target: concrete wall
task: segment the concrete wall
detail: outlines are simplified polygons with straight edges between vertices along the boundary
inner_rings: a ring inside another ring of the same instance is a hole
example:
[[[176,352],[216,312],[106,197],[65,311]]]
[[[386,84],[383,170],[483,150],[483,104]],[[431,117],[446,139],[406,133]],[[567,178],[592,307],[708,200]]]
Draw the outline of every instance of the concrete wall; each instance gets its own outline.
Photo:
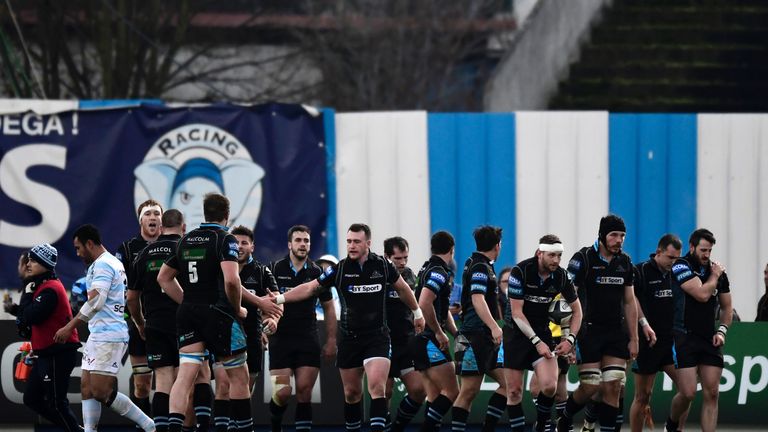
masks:
[[[525,21],[521,23],[521,28],[512,46],[500,63],[486,87],[485,98],[485,111],[537,110],[546,109],[549,98],[556,92],[559,81],[566,76],[571,62],[577,58],[582,41],[588,36],[591,25],[598,18],[603,7],[611,3],[611,0],[539,0]]]

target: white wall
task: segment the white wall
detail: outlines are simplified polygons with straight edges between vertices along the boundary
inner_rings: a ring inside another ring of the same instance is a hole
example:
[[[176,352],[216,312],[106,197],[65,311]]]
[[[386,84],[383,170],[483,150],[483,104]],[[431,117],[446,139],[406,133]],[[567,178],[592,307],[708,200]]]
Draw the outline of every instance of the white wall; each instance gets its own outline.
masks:
[[[383,239],[399,234],[410,242],[410,266],[417,268],[429,257],[430,223],[430,213],[427,138],[427,112],[413,112],[379,112],[336,114],[336,164],[338,247],[340,256],[345,256],[345,242],[347,229],[351,223],[360,222],[367,223],[372,228],[372,250],[383,255]]]
[[[698,117],[697,226],[710,229],[717,239],[712,258],[723,263],[730,280],[734,306],[744,320],[751,320],[755,317],[757,301],[764,291],[763,270],[768,259],[768,164],[768,114],[703,114]]]

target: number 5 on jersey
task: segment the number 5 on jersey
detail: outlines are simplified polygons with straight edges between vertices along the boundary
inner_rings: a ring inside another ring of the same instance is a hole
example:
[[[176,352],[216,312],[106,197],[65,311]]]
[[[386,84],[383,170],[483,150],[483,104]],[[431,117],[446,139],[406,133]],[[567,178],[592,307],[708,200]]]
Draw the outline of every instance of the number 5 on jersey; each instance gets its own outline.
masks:
[[[195,261],[191,261],[188,263],[189,271],[189,282],[192,283],[196,283],[198,280],[198,275],[196,266],[197,262]]]

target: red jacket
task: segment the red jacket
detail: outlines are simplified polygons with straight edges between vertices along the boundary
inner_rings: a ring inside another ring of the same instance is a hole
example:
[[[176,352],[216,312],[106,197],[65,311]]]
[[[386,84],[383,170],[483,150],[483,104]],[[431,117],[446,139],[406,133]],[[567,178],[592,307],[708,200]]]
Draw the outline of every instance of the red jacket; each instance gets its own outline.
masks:
[[[61,282],[57,279],[47,279],[37,287],[33,295],[33,303],[38,302],[45,301],[49,302],[53,301],[53,297],[48,292],[44,297],[42,294],[44,290],[51,290],[55,295],[55,305],[50,313],[41,320],[33,320],[34,322],[30,322],[32,330],[31,335],[32,350],[36,351],[43,350],[55,344],[53,338],[57,330],[67,324],[72,318],[72,311],[67,296],[66,292]],[[76,328],[70,337],[66,343],[79,343],[79,338]]]

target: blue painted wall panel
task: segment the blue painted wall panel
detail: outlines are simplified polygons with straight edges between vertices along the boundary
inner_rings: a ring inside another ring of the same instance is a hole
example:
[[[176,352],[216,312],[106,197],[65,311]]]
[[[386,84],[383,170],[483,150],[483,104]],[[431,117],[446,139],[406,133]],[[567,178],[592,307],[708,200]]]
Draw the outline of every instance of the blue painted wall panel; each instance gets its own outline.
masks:
[[[488,145],[486,155],[488,162],[487,188],[489,192],[488,211],[488,222],[503,227],[503,237],[502,250],[496,268],[499,272],[503,266],[515,264],[517,260],[516,253],[516,190],[515,149],[515,116],[510,114],[487,114]]]
[[[339,258],[338,248],[337,227],[337,207],[336,184],[336,177],[335,172],[336,162],[335,158],[336,154],[335,110],[325,107],[322,111],[325,136],[325,140],[328,194],[328,212],[326,234],[326,238],[327,252]]]
[[[499,262],[505,264],[514,263],[515,221],[514,114],[428,114],[431,218],[432,232],[442,229],[450,231],[457,238],[456,259],[460,267],[475,248],[472,232],[478,225],[490,223],[504,227],[504,245]]]
[[[695,225],[696,161],[696,123],[694,115],[662,114],[610,114],[610,186],[609,199],[611,212],[621,215],[627,223],[628,233],[625,249],[636,262],[644,260],[654,251],[659,237],[667,232],[677,233],[684,241]]]
[[[697,115],[693,114],[674,114],[675,121],[670,123],[669,130],[671,144],[669,149],[668,164],[668,172],[672,174],[667,178],[668,201],[667,205],[669,230],[680,235],[684,246],[683,254],[687,249],[687,239],[691,232],[697,228],[697,165],[698,131]]]

